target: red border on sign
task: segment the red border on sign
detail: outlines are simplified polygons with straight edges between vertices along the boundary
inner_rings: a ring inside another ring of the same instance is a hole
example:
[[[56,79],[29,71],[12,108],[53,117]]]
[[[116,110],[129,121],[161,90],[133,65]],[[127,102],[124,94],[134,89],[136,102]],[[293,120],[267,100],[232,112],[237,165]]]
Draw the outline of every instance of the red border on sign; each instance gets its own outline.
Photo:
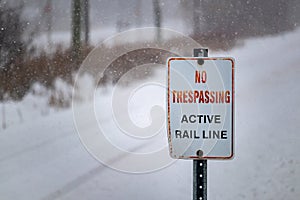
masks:
[[[182,156],[177,158],[180,159],[224,159],[222,160],[228,159],[232,159],[234,155],[234,137],[235,125],[234,121],[235,115],[234,108],[235,102],[234,97],[235,99],[235,90],[234,77],[235,79],[234,72],[235,66],[234,59],[232,58],[224,57],[201,57],[201,59],[206,60],[227,60],[231,61],[232,65],[232,115],[232,140],[231,151],[231,155],[227,157],[221,157],[205,156],[203,157],[191,156],[186,157]],[[174,60],[197,60],[200,58],[194,57],[172,57],[168,59],[168,75],[167,73],[168,78],[167,97],[167,101],[168,101],[167,105],[168,115],[168,133],[169,151],[172,158],[172,146],[171,137],[170,116],[170,62]]]

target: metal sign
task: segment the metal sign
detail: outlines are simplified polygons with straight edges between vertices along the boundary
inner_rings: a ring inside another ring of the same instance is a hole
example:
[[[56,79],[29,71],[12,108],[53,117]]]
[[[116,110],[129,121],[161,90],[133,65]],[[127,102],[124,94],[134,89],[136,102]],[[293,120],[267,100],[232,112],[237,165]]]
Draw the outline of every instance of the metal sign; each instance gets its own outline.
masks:
[[[171,157],[178,159],[228,159],[233,157],[234,108],[234,60],[231,58],[212,58],[204,57],[200,58],[190,57],[181,58],[177,57],[175,58],[169,58],[167,62],[167,74],[168,78],[167,99],[167,113],[169,149]]]

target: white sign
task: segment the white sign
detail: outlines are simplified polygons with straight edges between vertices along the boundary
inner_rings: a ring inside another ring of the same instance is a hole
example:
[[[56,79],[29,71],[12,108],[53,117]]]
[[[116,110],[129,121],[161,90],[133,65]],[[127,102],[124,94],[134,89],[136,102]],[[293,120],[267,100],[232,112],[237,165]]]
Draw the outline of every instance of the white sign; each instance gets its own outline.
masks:
[[[201,58],[189,57],[181,58],[177,57],[175,58],[169,58],[167,62],[167,79],[168,84],[167,93],[167,113],[169,149],[172,158],[181,159],[195,159],[199,158],[206,159],[228,159],[233,157],[234,107],[234,60],[231,58]]]

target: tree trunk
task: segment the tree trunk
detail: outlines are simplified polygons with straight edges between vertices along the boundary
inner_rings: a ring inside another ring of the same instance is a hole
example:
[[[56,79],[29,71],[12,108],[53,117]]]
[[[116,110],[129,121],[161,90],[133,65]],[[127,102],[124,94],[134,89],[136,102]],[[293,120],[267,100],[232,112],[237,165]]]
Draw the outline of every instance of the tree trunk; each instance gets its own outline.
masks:
[[[7,125],[6,126],[6,122],[5,107],[5,102],[3,102],[2,109],[2,128],[5,129],[6,129]]]
[[[90,29],[89,24],[90,26],[89,21],[89,0],[83,0],[83,13],[84,17],[83,15],[84,31],[84,37],[85,45],[88,46],[89,44],[89,35]]]
[[[200,32],[200,0],[194,0],[193,3],[193,33],[194,37],[198,35]]]
[[[135,9],[135,19],[136,27],[140,27],[141,25],[141,8],[142,4],[141,0],[136,0]]]
[[[161,23],[161,10],[159,0],[153,0],[153,6],[154,14],[154,18],[155,26],[157,29],[156,37],[158,41],[161,41],[161,29],[160,31]]]
[[[73,0],[72,13],[72,55],[73,61],[77,63],[78,64],[80,56],[81,46],[81,0]]]

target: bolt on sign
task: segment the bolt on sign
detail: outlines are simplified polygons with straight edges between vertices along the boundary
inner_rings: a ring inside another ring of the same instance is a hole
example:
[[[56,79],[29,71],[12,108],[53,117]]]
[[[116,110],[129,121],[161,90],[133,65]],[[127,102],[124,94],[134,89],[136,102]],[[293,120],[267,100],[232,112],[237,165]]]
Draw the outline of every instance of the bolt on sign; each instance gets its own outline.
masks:
[[[167,113],[169,150],[172,158],[181,159],[228,159],[233,157],[234,117],[234,62],[233,58],[219,58],[205,57],[201,58],[189,57],[174,57],[167,60],[167,86]]]

